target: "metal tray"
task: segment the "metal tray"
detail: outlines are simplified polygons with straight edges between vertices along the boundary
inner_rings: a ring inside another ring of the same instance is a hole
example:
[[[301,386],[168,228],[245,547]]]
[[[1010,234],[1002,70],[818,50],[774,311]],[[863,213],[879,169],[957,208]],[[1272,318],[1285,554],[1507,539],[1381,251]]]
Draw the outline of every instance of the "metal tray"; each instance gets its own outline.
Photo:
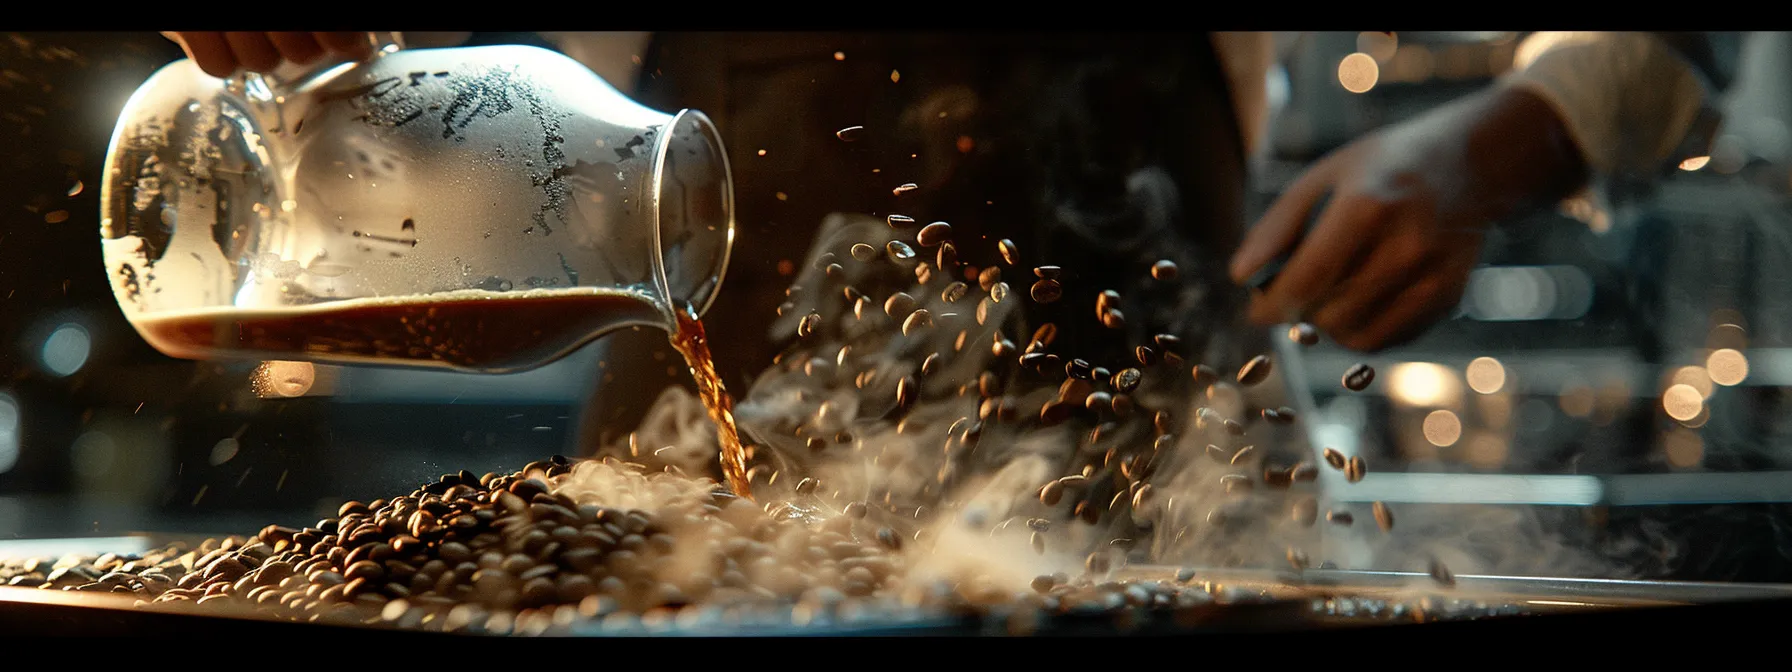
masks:
[[[1541,617],[1556,614],[1768,600],[1792,600],[1792,585],[1624,581],[1536,577],[1458,576],[1454,588],[1440,587],[1424,574],[1313,569],[1302,573],[1229,569],[1197,569],[1194,581],[1215,584],[1215,589],[1244,593],[1254,599],[1121,626],[1108,616],[1052,618],[1032,632],[1038,635],[1207,635],[1311,631],[1374,625],[1389,621],[1327,616],[1315,604],[1334,598],[1415,601],[1430,596],[1518,607],[1526,614]],[[300,623],[270,618],[246,608],[137,607],[135,596],[22,588],[0,587],[0,631],[17,636],[174,635],[204,633],[208,636],[268,634],[314,631],[353,635],[404,636],[447,636],[383,628]],[[594,623],[574,625],[567,634],[592,637],[655,635],[684,636],[976,636],[1006,633],[1004,624],[964,616],[910,622],[837,624],[817,627],[765,627],[657,632],[606,629]],[[163,538],[135,537],[103,540],[33,541],[28,555],[58,555],[71,552],[138,551],[165,543]],[[1116,572],[1118,578],[1148,580],[1174,578],[1181,568],[1134,565]],[[25,545],[0,542],[0,557],[19,557]]]

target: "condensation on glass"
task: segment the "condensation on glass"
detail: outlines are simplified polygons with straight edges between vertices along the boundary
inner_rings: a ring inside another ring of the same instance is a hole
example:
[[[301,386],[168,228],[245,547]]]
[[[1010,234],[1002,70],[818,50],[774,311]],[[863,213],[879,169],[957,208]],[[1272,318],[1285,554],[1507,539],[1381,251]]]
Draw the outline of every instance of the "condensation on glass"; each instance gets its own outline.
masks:
[[[425,365],[484,371],[516,370],[543,364],[600,335],[627,326],[673,327],[676,309],[702,313],[714,298],[726,268],[734,234],[731,179],[719,136],[706,117],[690,109],[672,116],[638,105],[571,58],[533,47],[497,46],[438,50],[385,50],[373,58],[281,80],[251,75],[225,81],[207,76],[189,61],[174,62],[154,75],[129,101],[114,133],[105,170],[101,217],[107,271],[120,304],[141,335],[171,355]]]

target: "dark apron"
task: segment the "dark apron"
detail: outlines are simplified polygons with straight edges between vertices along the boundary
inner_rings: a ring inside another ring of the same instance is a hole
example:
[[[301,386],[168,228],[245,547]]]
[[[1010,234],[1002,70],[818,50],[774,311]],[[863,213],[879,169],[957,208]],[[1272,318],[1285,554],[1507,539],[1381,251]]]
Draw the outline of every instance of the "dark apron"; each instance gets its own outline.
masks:
[[[1033,265],[1063,266],[1065,295],[1052,305],[1028,304],[1030,324],[1052,321],[1060,327],[1058,351],[1084,353],[1099,365],[1124,366],[1132,348],[1159,333],[1177,333],[1193,358],[1215,348],[1216,325],[1232,325],[1244,296],[1225,279],[1225,263],[1242,234],[1245,169],[1242,138],[1219,59],[1204,34],[936,34],[818,33],[698,33],[657,35],[642,70],[637,99],[660,110],[698,109],[711,116],[725,137],[735,181],[738,233],[732,261],[719,298],[704,318],[724,382],[739,395],[782,346],[767,332],[792,278],[780,273],[780,263],[801,264],[823,218],[831,213],[906,214],[921,222],[950,221],[963,262],[981,267],[997,262],[996,240],[1014,239],[1023,261],[1004,275],[1019,294],[1033,283]],[[616,334],[581,434],[585,451],[630,431],[665,384],[688,378],[660,332]],[[1094,318],[1094,297],[1105,288],[1124,294],[1125,330],[1106,329]],[[1185,282],[1153,283],[1147,270],[1158,258],[1176,261]],[[835,131],[863,125],[862,140],[842,143]],[[898,196],[891,189],[909,181],[920,188]]]

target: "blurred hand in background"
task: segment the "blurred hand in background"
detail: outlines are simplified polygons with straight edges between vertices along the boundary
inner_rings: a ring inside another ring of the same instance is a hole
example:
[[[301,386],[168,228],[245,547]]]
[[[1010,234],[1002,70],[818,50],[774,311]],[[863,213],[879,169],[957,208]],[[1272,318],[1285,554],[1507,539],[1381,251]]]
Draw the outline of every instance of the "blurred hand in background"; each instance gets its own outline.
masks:
[[[375,47],[366,32],[164,32],[163,35],[181,45],[189,57],[206,73],[216,77],[228,77],[241,70],[264,73],[270,72],[286,63],[306,65],[327,59],[333,61],[362,59],[370,55]]]
[[[1318,161],[1286,190],[1251,231],[1232,260],[1231,275],[1241,283],[1268,262],[1291,250],[1287,265],[1274,282],[1252,297],[1250,320],[1264,325],[1304,320],[1316,325],[1342,346],[1369,352],[1405,342],[1456,308],[1479,257],[1487,225],[1525,206],[1546,203],[1569,195],[1586,182],[1585,164],[1558,116],[1546,101],[1520,88],[1489,90],[1360,139]],[[1312,229],[1300,237],[1308,221],[1316,215]]]

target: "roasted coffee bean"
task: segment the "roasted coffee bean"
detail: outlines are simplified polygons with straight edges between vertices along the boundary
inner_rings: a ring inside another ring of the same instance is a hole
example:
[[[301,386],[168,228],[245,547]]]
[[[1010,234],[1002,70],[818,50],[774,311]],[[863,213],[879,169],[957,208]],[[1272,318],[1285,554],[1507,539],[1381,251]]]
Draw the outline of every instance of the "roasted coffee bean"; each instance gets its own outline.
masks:
[[[1234,452],[1228,460],[1228,464],[1235,466],[1240,466],[1249,462],[1249,460],[1255,457],[1256,449],[1254,445],[1247,445]]]
[[[1323,457],[1328,464],[1339,471],[1344,471],[1347,467],[1347,459],[1343,453],[1334,448],[1328,447],[1323,450]]]
[[[886,217],[887,224],[892,228],[900,228],[914,224],[915,220],[913,218],[899,214],[891,214]]]
[[[949,240],[952,232],[950,224],[943,221],[936,221],[921,228],[916,236],[916,242],[923,247],[934,247]]]
[[[1192,368],[1192,375],[1197,388],[1204,388],[1217,382],[1219,375],[1215,369],[1206,365],[1198,365]]]
[[[875,248],[868,244],[862,243],[854,243],[850,249],[850,256],[856,260],[862,262],[867,262],[871,261],[875,258],[876,254]]]
[[[956,248],[951,242],[943,242],[939,247],[935,260],[937,268],[947,273],[949,278],[958,265],[958,258]],[[921,281],[925,283],[926,279]]]
[[[899,380],[896,389],[896,404],[899,409],[905,410],[913,406],[918,397],[918,383],[911,377],[906,376]]]
[[[934,323],[931,314],[925,309],[916,309],[904,319],[901,330],[904,336],[913,336],[925,329],[932,327]]]
[[[1159,350],[1167,356],[1180,350],[1181,343],[1180,338],[1172,334],[1164,333],[1166,334],[1158,334],[1153,337],[1153,341]]]
[[[1048,506],[1056,506],[1061,500],[1064,493],[1064,483],[1054,480],[1041,487],[1039,494],[1039,498],[1042,503]]]
[[[1454,587],[1456,584],[1456,579],[1452,572],[1446,567],[1442,561],[1432,556],[1429,562],[1428,572],[1431,578],[1439,585],[1445,587]]]
[[[1378,526],[1385,532],[1391,532],[1394,525],[1394,518],[1390,508],[1383,502],[1377,501],[1372,503],[1372,512]]]
[[[1087,410],[1098,412],[1111,408],[1112,402],[1112,395],[1106,392],[1097,391],[1089,394],[1084,398],[1084,406]]]
[[[1010,266],[1018,265],[1019,259],[1019,254],[1017,245],[1013,240],[1004,238],[998,241],[997,245],[998,251],[1004,263]]]
[[[273,543],[277,541],[292,541],[298,530],[291,528],[274,525],[269,525],[261,530],[257,537],[268,543]]]
[[[1130,415],[1134,408],[1134,403],[1131,396],[1124,394],[1117,394],[1112,397],[1111,405],[1113,412],[1117,417],[1124,418]]]
[[[1350,366],[1343,376],[1342,383],[1345,388],[1352,391],[1363,391],[1373,382],[1375,375],[1375,370],[1363,362]]]
[[[1350,513],[1346,511],[1328,511],[1327,516],[1328,522],[1342,526],[1349,526],[1353,524],[1354,520],[1354,516]]]
[[[1079,359],[1072,359],[1065,367],[1066,375],[1073,379],[1086,381],[1091,379],[1093,375],[1093,368],[1091,364],[1085,360]]]
[[[817,312],[812,311],[798,322],[796,334],[799,338],[805,338],[814,333],[821,323],[821,315]]]
[[[1125,323],[1124,314],[1118,309],[1106,311],[1101,317],[1101,321],[1104,326],[1110,329],[1120,329],[1124,327]]]
[[[371,560],[362,560],[348,566],[343,575],[345,579],[352,580],[359,579],[378,580],[384,578],[385,570],[380,564]]]
[[[936,372],[943,365],[941,357],[939,353],[931,353],[924,360],[920,368],[922,376],[929,376]]]
[[[515,481],[509,487],[509,492],[526,501],[531,500],[535,495],[548,492],[548,487],[543,481],[533,478]]]
[[[1176,264],[1168,260],[1160,260],[1153,265],[1151,269],[1151,274],[1153,278],[1161,281],[1167,281],[1174,280],[1178,274],[1178,268]]]
[[[1297,465],[1290,471],[1290,475],[1293,481],[1298,482],[1312,482],[1316,481],[1318,474],[1318,468],[1314,465],[1304,462]]]
[[[1031,285],[1029,292],[1032,299],[1039,304],[1051,304],[1062,298],[1063,290],[1061,284],[1056,279],[1046,278],[1037,281]]]
[[[1110,570],[1110,559],[1106,552],[1098,551],[1087,556],[1085,562],[1086,571],[1090,574],[1100,575],[1104,575]]]
[[[1220,477],[1220,481],[1225,491],[1229,493],[1252,490],[1253,484],[1247,477],[1237,474],[1225,474]]]
[[[977,280],[980,288],[987,292],[991,291],[1001,280],[1001,271],[999,267],[993,266],[982,269],[977,276]],[[1000,298],[995,300],[999,302]]]
[[[1361,456],[1352,456],[1346,464],[1345,473],[1347,481],[1351,483],[1356,483],[1361,481],[1367,474],[1366,463]]]
[[[1127,368],[1115,373],[1110,380],[1111,386],[1120,393],[1129,394],[1138,388],[1142,380],[1142,374],[1137,368]]]
[[[900,240],[892,240],[887,242],[885,248],[887,254],[892,261],[899,262],[905,262],[914,258],[917,254],[912,247]]]
[[[1232,453],[1217,445],[1213,444],[1209,444],[1204,451],[1207,456],[1213,461],[1220,464],[1231,464],[1233,456]],[[1160,443],[1166,437],[1160,437],[1159,439]]]
[[[1045,538],[1040,532],[1032,532],[1029,541],[1032,548],[1036,554],[1043,555],[1046,549]]]
[[[1291,341],[1299,344],[1308,346],[1317,344],[1319,340],[1319,336],[1317,331],[1312,325],[1305,323],[1297,323],[1289,328],[1287,337]]]
[[[845,142],[854,142],[864,137],[864,126],[849,126],[836,131],[837,138]]]
[[[1266,355],[1258,355],[1244,365],[1237,373],[1236,379],[1239,384],[1247,387],[1256,385],[1267,379],[1270,374],[1272,366],[1270,358]]]
[[[955,281],[942,290],[941,297],[942,301],[949,303],[955,303],[964,297],[968,291],[968,286],[962,282]]]

